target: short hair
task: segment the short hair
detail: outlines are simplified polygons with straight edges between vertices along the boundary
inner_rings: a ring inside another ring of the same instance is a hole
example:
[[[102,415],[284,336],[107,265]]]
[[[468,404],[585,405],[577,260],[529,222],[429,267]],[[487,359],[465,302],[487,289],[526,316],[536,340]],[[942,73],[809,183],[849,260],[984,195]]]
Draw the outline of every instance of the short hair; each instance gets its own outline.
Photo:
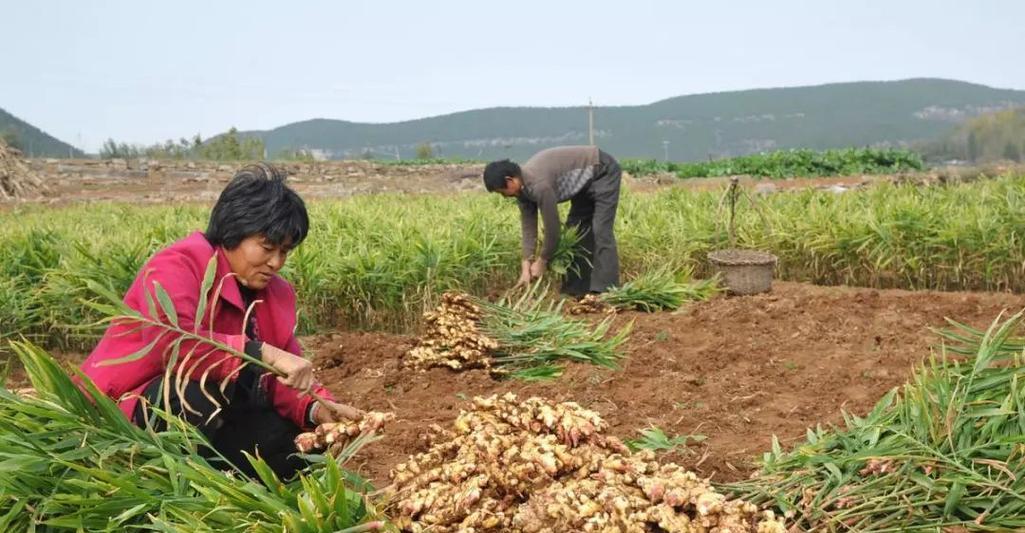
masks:
[[[264,162],[248,165],[239,170],[221,193],[211,213],[206,233],[207,240],[214,246],[220,245],[229,250],[236,248],[246,238],[259,235],[276,245],[298,246],[307,236],[309,228],[308,214],[304,202],[299,195],[285,184],[286,174],[281,169]]]
[[[521,169],[519,165],[507,159],[498,161],[494,161],[486,165],[483,175],[483,179],[485,187],[488,192],[493,192],[499,189],[504,189],[506,185],[506,178],[511,177],[521,177]]]

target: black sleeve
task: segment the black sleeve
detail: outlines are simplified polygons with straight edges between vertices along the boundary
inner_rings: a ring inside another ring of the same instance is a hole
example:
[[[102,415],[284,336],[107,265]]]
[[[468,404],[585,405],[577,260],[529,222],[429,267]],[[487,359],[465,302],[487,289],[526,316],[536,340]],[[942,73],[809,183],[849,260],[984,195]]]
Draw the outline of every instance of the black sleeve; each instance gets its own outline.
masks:
[[[258,360],[262,360],[262,342],[253,340],[247,340],[245,344],[244,351],[247,355],[253,358]]]
[[[317,426],[316,422],[313,418],[313,411],[314,407],[317,403],[317,401],[312,401],[309,405],[306,410],[305,418],[308,422],[310,426]]]

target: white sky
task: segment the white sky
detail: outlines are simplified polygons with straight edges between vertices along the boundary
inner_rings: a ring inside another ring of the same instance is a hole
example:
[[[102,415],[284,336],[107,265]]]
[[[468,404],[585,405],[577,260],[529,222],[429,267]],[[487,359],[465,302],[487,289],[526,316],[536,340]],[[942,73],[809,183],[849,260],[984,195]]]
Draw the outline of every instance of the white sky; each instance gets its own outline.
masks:
[[[106,137],[146,144],[201,133],[205,138],[235,125],[241,129],[266,129],[309,118],[332,118],[365,122],[390,122],[483,107],[523,105],[542,106],[581,105],[592,97],[597,105],[643,104],[682,94],[845,81],[940,77],[1025,90],[1021,55],[1025,47],[1025,2],[1010,0],[718,1],[434,1],[235,1],[199,2],[0,0],[0,32],[6,45],[0,71],[0,107],[65,141],[94,152]]]

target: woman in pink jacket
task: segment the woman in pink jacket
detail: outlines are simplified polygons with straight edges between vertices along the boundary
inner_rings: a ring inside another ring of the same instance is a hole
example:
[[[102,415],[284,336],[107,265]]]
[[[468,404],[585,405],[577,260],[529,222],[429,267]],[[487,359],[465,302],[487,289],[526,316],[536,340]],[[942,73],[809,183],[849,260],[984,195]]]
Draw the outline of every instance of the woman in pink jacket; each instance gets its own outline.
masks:
[[[199,428],[209,439],[214,449],[241,471],[253,475],[252,467],[241,453],[260,454],[281,477],[290,477],[305,464],[295,454],[294,438],[300,431],[341,418],[359,419],[361,411],[334,402],[327,390],[315,382],[311,363],[303,357],[294,333],[296,322],[296,298],[292,286],[278,275],[289,253],[305,239],[310,224],[303,200],[285,184],[283,173],[266,163],[244,167],[224,189],[211,213],[206,233],[196,232],[158,252],[143,267],[124,298],[125,304],[149,317],[146,290],[156,302],[156,283],[170,296],[180,328],[192,332],[199,321],[199,332],[220,344],[262,360],[283,374],[279,379],[229,353],[204,342],[182,341],[176,358],[170,348],[176,339],[159,328],[125,323],[113,323],[81,367],[99,389],[118,402],[124,414],[140,426],[147,424],[147,405],[164,407],[163,378],[168,365],[174,363],[173,373],[187,378],[183,399],[176,390],[169,391],[171,412]],[[216,258],[216,274],[203,317],[197,317],[199,296],[210,259]],[[142,358],[111,364],[112,360],[139,352],[154,344]],[[329,406],[313,400],[307,391],[316,392]],[[167,316],[154,317],[166,322]]]

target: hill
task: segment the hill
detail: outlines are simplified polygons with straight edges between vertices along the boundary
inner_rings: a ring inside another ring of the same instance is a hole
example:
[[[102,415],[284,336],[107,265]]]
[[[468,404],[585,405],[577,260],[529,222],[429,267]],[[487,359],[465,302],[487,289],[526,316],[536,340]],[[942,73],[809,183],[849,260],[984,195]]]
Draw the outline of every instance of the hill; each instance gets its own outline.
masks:
[[[958,81],[938,79],[912,79],[899,81],[838,83],[815,86],[749,90],[680,96],[640,106],[595,107],[595,143],[619,158],[668,158],[672,160],[695,160],[742,155],[767,150],[801,147],[819,149],[855,146],[906,146],[943,137],[956,125],[981,114],[1025,105],[1025,91],[999,89]],[[430,142],[435,156],[486,159],[505,157],[523,159],[541,148],[563,144],[584,144],[588,142],[587,107],[538,108],[528,107],[502,107],[467,111],[415,120],[385,124],[356,123],[342,120],[316,119],[289,124],[271,130],[241,132],[264,139],[269,154],[296,148],[312,149],[332,158],[354,158],[368,154],[376,158],[413,158],[418,145]]]
[[[21,150],[26,156],[37,157],[84,157],[84,152],[48,134],[0,108],[0,136],[10,145]]]

